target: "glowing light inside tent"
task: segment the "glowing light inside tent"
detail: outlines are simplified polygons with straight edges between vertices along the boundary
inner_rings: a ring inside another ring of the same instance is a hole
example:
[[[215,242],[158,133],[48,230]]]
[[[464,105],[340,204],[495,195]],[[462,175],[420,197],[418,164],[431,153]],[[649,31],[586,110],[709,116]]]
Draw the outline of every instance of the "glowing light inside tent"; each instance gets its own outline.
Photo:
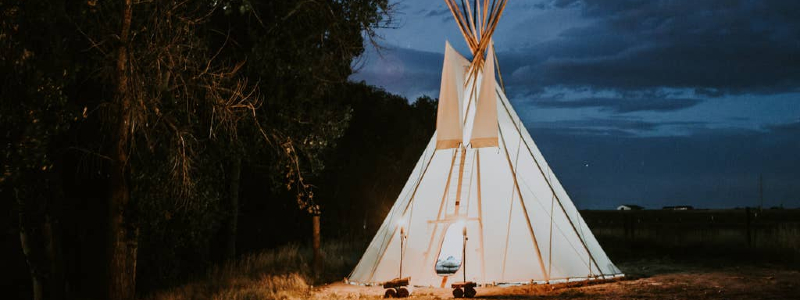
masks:
[[[461,268],[463,260],[464,234],[466,224],[463,220],[450,225],[446,231],[436,263],[435,268],[437,275],[442,276],[449,276],[454,274]]]

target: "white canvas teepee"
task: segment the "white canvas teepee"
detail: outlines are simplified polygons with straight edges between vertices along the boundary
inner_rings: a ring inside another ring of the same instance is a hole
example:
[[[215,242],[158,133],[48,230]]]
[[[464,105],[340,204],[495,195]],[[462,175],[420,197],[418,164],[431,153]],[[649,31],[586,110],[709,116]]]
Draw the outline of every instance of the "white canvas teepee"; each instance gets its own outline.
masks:
[[[490,38],[505,2],[501,0],[494,6],[474,7],[474,18],[466,18],[452,0],[446,0],[473,53],[471,62],[446,43],[437,119],[437,130],[420,158],[401,193],[358,264],[347,279],[354,284],[376,284],[400,277],[410,277],[412,285],[442,287],[463,279],[483,284],[534,282],[553,282],[622,276],[620,270],[609,260],[540,152],[495,79],[495,57]]]

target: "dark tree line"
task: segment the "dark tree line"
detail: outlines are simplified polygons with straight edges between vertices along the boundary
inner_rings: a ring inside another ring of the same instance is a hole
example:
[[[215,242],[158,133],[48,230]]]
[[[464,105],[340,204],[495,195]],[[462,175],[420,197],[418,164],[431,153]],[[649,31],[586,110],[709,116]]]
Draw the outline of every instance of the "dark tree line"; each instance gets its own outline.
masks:
[[[390,6],[385,0],[230,1],[21,1],[0,1],[0,162],[0,189],[4,242],[4,274],[16,279],[9,282],[22,296],[37,299],[97,298],[133,299],[136,294],[176,284],[240,253],[307,238],[306,225],[264,228],[260,219],[283,225],[322,212],[327,234],[359,233],[367,235],[378,226],[433,131],[435,102],[424,97],[411,104],[405,99],[359,83],[347,82],[353,62],[374,37],[375,28],[391,25]],[[19,280],[22,267],[29,272],[25,283]]]

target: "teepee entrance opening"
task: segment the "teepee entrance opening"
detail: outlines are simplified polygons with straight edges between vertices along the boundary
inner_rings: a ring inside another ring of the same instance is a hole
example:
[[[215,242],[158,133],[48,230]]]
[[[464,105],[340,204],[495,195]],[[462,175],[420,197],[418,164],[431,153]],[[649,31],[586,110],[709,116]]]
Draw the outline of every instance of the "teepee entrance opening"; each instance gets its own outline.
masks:
[[[463,264],[463,257],[464,239],[462,234],[462,230],[465,224],[457,223],[449,225],[444,237],[435,266],[436,274],[440,276],[450,276],[456,273],[460,269]]]

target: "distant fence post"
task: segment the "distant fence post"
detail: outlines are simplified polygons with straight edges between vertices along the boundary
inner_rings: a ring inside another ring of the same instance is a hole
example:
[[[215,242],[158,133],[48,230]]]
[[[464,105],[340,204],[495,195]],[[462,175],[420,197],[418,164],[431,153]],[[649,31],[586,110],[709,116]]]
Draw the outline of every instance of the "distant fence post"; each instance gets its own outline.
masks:
[[[624,216],[623,221],[624,226],[625,236],[629,241],[633,241],[635,238],[635,232],[636,230],[635,225],[636,227],[635,220],[636,218],[632,212],[623,212]]]
[[[746,215],[746,231],[747,245],[748,247],[752,247],[751,225],[751,218],[750,207],[746,207],[745,211]]]

